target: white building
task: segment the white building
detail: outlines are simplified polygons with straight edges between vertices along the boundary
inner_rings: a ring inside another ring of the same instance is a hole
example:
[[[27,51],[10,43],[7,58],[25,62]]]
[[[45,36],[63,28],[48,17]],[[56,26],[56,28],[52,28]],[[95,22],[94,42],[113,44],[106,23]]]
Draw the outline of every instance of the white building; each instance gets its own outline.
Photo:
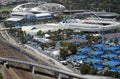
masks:
[[[16,18],[21,17],[26,19],[26,16],[32,19],[34,19],[30,16],[33,15],[35,16],[37,20],[46,19],[50,19],[54,17],[54,13],[64,11],[65,9],[66,8],[62,5],[55,3],[23,3],[25,4],[21,4],[17,6],[14,8],[13,9],[11,15],[11,17],[9,18],[8,19],[9,22],[10,20],[13,21],[14,19],[12,20],[11,18],[16,17],[15,20]],[[18,19],[17,21],[19,21]]]

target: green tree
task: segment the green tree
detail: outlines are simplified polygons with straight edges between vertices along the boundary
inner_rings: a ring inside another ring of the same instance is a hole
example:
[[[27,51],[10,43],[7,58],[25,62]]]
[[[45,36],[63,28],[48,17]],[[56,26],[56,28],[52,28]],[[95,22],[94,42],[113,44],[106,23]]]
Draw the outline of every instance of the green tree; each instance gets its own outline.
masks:
[[[119,42],[117,38],[115,38],[114,43],[114,44],[118,44],[118,42]]]
[[[46,46],[45,44],[41,43],[40,46],[42,49],[43,51]]]
[[[40,29],[37,33],[38,36],[42,34],[43,34],[43,33]]]
[[[112,41],[114,40],[110,39],[110,43],[114,42]]]
[[[61,56],[64,60],[68,54],[68,49],[66,48],[62,48],[64,49],[60,49],[60,58]]]
[[[118,72],[106,71],[104,74],[104,76],[110,76],[115,78],[119,78],[120,77]]]
[[[96,75],[98,70],[96,69],[98,68],[92,67],[90,69],[90,74],[95,75]]]
[[[68,50],[72,51],[71,52],[71,54],[76,54],[77,50],[77,48],[75,44],[69,44],[68,46]]]
[[[90,66],[86,64],[83,64],[80,68],[80,72],[83,74],[89,74],[90,72]]]
[[[111,67],[109,63],[107,66],[109,69]]]

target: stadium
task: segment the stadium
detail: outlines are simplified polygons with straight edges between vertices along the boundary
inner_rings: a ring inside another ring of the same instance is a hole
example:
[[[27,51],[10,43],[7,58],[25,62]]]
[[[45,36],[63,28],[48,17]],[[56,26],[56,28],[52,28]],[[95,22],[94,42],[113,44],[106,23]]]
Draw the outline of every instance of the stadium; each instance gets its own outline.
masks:
[[[24,19],[33,19],[35,16],[37,20],[45,19],[49,19],[54,17],[54,14],[59,12],[59,13],[64,11],[66,9],[63,5],[55,3],[23,3],[25,4],[21,4],[15,7],[15,9],[14,7],[10,16],[11,17],[6,20],[9,21],[16,21],[14,22],[20,21]]]

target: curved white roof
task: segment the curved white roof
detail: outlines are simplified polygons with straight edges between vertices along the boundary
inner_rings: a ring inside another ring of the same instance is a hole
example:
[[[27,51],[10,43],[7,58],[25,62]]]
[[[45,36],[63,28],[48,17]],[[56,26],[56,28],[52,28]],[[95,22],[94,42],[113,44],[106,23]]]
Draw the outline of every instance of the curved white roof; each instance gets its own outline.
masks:
[[[60,12],[65,10],[66,9],[65,6],[61,5],[62,4],[52,3],[45,3],[47,4],[43,4],[37,7],[38,8],[44,10],[46,10],[52,12]]]
[[[44,13],[53,12],[60,12],[65,10],[65,7],[63,5],[55,3],[43,3],[45,4],[41,3],[27,3],[19,5],[14,8],[13,7],[13,12],[14,12],[18,11],[16,12],[20,11],[19,12],[23,11],[32,12],[40,12]]]
[[[13,7],[13,12],[16,11],[30,11],[32,7],[33,8],[41,4],[39,3],[23,3],[25,4],[21,4],[17,6],[14,8]]]

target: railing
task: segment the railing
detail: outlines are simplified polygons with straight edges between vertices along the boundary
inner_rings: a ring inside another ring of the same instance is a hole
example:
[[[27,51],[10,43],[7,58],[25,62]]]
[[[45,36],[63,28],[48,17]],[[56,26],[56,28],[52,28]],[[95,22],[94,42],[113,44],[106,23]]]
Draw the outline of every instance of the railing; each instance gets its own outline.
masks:
[[[19,63],[24,64],[30,65],[31,67],[31,65],[37,67],[38,67],[49,70],[61,73],[67,75],[72,76],[78,78],[83,79],[80,75],[73,72],[68,71],[56,68],[48,66],[42,65],[43,64],[34,63],[29,61],[21,60],[13,58],[8,58],[0,57],[0,60],[6,61]]]

